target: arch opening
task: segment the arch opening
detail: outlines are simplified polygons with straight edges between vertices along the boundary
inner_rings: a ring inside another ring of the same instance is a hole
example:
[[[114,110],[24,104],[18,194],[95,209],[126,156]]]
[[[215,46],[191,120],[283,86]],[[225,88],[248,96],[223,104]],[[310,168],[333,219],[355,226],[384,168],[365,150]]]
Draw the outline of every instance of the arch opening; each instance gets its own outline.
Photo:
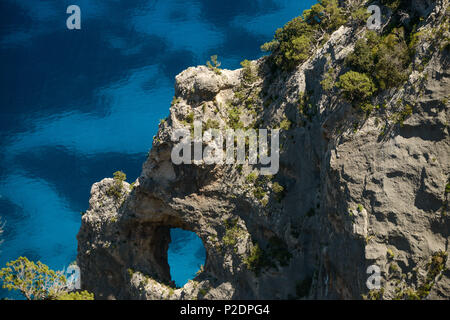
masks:
[[[171,281],[174,281],[177,287],[182,287],[190,280],[195,278],[202,265],[204,266],[206,258],[206,250],[200,237],[196,233],[178,228],[171,228],[170,233],[171,241],[168,248],[167,257],[170,270]]]

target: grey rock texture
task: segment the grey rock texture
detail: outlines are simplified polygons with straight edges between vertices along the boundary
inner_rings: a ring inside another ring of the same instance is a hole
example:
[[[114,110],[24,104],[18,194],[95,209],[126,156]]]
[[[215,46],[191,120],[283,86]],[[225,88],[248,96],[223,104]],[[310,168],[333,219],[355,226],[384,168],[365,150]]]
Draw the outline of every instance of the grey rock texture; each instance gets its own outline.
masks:
[[[397,88],[385,91],[373,99],[387,106],[375,116],[364,117],[340,97],[338,90],[324,91],[320,83],[330,68],[340,75],[344,70],[344,59],[353,49],[356,40],[365,30],[344,26],[333,33],[328,41],[292,73],[271,69],[265,57],[251,63],[255,78],[250,84],[245,78],[243,70],[223,70],[218,74],[203,66],[187,69],[176,77],[175,98],[170,108],[170,117],[161,123],[142,173],[132,186],[124,182],[120,198],[111,197],[107,191],[115,182],[110,178],[92,185],[89,209],[83,217],[78,239],[78,264],[81,268],[82,286],[101,299],[356,299],[376,293],[385,299],[394,299],[400,291],[417,290],[424,281],[437,253],[449,251],[450,219],[447,213],[449,195],[445,191],[450,175],[449,102],[450,86],[448,50],[430,49],[430,41],[421,40],[408,81]],[[202,163],[175,165],[171,162],[172,134],[175,129],[190,126],[193,119],[206,123],[214,119],[221,130],[230,126],[230,110],[243,94],[245,102],[238,106],[244,127],[275,128],[287,121],[291,125],[280,132],[280,171],[272,177],[247,178],[258,165],[206,165]],[[202,240],[207,253],[204,269],[183,288],[173,288],[167,258],[167,249],[170,242],[170,228],[180,228],[195,232]],[[440,25],[448,7],[448,1],[428,1],[429,7],[420,2],[416,10],[430,10],[420,30],[432,36],[434,28]],[[446,268],[436,276],[427,299],[450,299],[450,259],[445,259]],[[366,271],[370,265],[378,265],[381,271],[381,291],[370,291],[366,285],[369,275]],[[394,121],[399,99],[413,106],[413,114],[400,125]],[[309,93],[309,103],[316,107],[313,114],[306,116],[298,110],[300,93]],[[251,262],[257,246],[263,250],[260,256],[261,265],[255,269]],[[275,192],[275,182],[284,187],[282,194]],[[425,65],[419,69],[425,55],[429,56]]]

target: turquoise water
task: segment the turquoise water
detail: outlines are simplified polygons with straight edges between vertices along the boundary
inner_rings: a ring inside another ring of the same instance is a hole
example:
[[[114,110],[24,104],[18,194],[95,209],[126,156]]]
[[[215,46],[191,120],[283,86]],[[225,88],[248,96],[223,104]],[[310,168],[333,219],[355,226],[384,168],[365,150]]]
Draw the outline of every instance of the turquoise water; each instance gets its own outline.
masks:
[[[238,68],[241,60],[262,57],[259,46],[272,38],[275,29],[299,14],[315,1],[262,0],[242,1],[175,0],[153,1],[147,0],[125,1],[93,0],[61,1],[0,0],[0,216],[6,223],[3,244],[0,248],[0,265],[21,255],[33,260],[40,260],[55,269],[62,269],[76,259],[76,235],[80,226],[80,212],[87,209],[91,185],[118,170],[126,172],[130,182],[138,177],[160,119],[167,117],[174,90],[174,76],[189,66],[203,64],[214,54],[218,55],[223,68]],[[169,250],[169,260],[172,276],[178,285],[182,285],[193,276],[205,259],[200,238],[175,229],[172,233],[172,243]],[[66,25],[66,7],[75,3],[81,7],[81,30],[67,30]],[[0,297],[8,294],[0,291]]]

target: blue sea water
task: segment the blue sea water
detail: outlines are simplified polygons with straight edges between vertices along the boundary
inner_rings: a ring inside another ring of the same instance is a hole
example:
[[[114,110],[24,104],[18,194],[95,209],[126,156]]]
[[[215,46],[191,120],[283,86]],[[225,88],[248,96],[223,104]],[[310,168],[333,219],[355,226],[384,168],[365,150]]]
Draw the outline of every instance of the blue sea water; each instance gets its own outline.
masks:
[[[189,66],[204,64],[213,53],[218,55],[223,68],[238,68],[241,60],[261,57],[260,45],[271,39],[275,30],[313,4],[313,0],[233,0],[221,1],[199,0],[40,0],[0,0],[0,217],[6,223],[0,253],[0,266],[19,256],[26,256],[31,260],[39,260],[55,269],[62,269],[76,259],[76,235],[80,226],[80,212],[87,209],[91,185],[118,170],[126,172],[130,182],[138,177],[160,120],[167,116],[174,91],[174,76]],[[173,278],[180,287],[194,276],[200,265],[204,263],[205,255],[201,240],[194,234],[175,229],[172,233],[172,243],[169,249],[169,262]],[[66,26],[66,8],[74,3],[81,8],[81,30],[68,30]],[[0,290],[0,298],[11,294]]]

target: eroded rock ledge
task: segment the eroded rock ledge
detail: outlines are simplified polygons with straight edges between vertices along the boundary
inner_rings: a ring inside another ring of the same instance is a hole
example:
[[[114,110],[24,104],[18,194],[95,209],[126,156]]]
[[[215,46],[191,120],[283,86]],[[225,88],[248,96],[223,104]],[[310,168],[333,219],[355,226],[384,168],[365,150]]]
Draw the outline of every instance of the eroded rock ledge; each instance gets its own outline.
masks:
[[[169,118],[162,122],[141,175],[132,187],[124,182],[121,196],[112,196],[108,191],[115,183],[112,178],[93,184],[89,209],[83,217],[78,239],[78,257],[83,287],[103,299],[267,299],[305,298],[328,299],[360,299],[362,295],[379,294],[387,299],[395,298],[400,290],[413,290],[419,288],[436,261],[450,267],[448,259],[440,259],[439,252],[448,252],[450,221],[445,211],[448,205],[448,194],[445,190],[449,180],[450,141],[448,133],[449,110],[448,97],[450,87],[448,50],[429,51],[428,63],[422,68],[414,68],[406,82],[397,88],[383,92],[376,99],[386,104],[378,117],[361,115],[335,91],[324,91],[321,84],[331,67],[337,75],[344,71],[344,58],[352,51],[360,31],[343,25],[305,62],[290,73],[272,69],[266,57],[252,63],[250,69],[222,70],[220,75],[204,66],[189,68],[176,77],[176,96],[171,106]],[[272,177],[255,177],[251,174],[256,167],[252,165],[173,165],[170,157],[173,144],[170,138],[174,128],[189,127],[194,119],[221,129],[234,126],[230,112],[239,113],[239,120],[245,128],[282,128],[279,173]],[[203,241],[207,254],[204,271],[182,288],[173,288],[166,253],[170,240],[170,228],[180,228],[195,232]],[[439,269],[439,279],[433,282],[428,298],[450,298],[450,272]],[[370,292],[366,285],[367,267],[374,264],[381,268],[383,292]],[[400,125],[392,120],[399,100],[413,104],[414,112]],[[448,1],[440,1],[423,26],[424,31],[431,29],[448,6]],[[315,107],[315,114],[304,115],[299,107],[299,93],[309,93],[309,103]],[[254,77],[250,83],[246,72],[254,72]],[[427,49],[427,40],[418,46]]]

